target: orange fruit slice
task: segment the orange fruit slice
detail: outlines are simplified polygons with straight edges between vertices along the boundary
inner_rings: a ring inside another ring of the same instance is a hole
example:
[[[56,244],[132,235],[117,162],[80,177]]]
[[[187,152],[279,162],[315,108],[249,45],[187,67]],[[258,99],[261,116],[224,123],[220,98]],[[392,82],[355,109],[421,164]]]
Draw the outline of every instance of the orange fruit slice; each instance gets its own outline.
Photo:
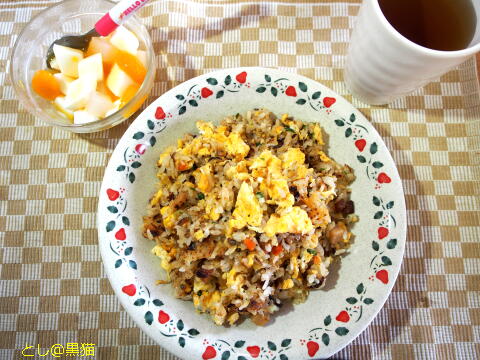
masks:
[[[137,83],[142,84],[147,72],[141,61],[135,56],[127,52],[123,51],[118,51],[117,55],[115,58],[115,63]]]
[[[49,71],[45,70],[38,70],[34,75],[32,79],[32,88],[37,94],[45,99],[50,101],[54,100],[58,96],[63,95],[60,89],[60,85],[55,77]]]

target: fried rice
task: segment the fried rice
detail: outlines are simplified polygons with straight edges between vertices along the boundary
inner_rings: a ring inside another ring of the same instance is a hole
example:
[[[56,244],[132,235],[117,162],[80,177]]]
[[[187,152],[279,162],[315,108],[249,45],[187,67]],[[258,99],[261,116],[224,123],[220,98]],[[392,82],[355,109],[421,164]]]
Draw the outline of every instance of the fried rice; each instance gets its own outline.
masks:
[[[160,265],[168,273],[168,279],[158,283],[170,283],[179,299],[192,300],[197,311],[208,313],[216,324],[233,324],[243,318],[250,318],[258,325],[265,325],[274,313],[286,302],[300,303],[306,300],[309,290],[323,287],[331,264],[349,245],[352,238],[351,225],[357,221],[348,186],[356,179],[349,165],[338,164],[325,153],[321,127],[316,123],[303,122],[284,114],[279,118],[265,109],[255,109],[243,115],[238,114],[225,118],[218,127],[203,121],[196,122],[200,135],[187,134],[174,146],[166,148],[158,160],[158,190],[148,204],[148,215],[144,217],[143,235],[157,244],[151,251],[161,259]]]

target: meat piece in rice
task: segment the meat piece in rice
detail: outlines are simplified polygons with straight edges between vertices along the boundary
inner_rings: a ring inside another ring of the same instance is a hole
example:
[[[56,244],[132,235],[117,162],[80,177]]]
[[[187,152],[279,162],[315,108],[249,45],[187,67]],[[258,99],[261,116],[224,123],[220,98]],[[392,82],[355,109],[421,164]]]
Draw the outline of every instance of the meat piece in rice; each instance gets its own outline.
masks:
[[[286,300],[296,303],[305,301],[310,290],[323,287],[331,262],[349,246],[352,236],[351,225],[358,220],[348,187],[355,178],[351,167],[337,163],[325,153],[322,130],[318,124],[302,122],[285,114],[279,118],[266,110],[255,109],[244,115],[238,114],[225,118],[218,127],[200,120],[197,124],[199,135],[186,134],[175,147],[167,148],[158,161],[158,190],[149,203],[148,215],[144,217],[143,236],[156,242],[153,252],[161,258],[161,265],[166,271],[178,298],[192,301],[197,311],[209,313],[216,324],[234,324],[242,317],[251,318],[257,325],[264,325]]]

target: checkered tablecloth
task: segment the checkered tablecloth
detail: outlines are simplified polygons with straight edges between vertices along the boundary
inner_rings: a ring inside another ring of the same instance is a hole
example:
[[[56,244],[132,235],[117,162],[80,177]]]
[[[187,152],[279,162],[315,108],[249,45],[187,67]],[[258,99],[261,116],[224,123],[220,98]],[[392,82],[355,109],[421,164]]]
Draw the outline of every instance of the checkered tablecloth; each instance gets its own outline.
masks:
[[[396,162],[402,178],[407,202],[408,233],[405,257],[396,285],[383,309],[369,327],[351,344],[333,357],[339,359],[455,359],[480,358],[480,221],[479,217],[480,147],[480,97],[474,59],[411,95],[385,107],[372,107],[351,98],[343,81],[343,69],[350,32],[360,1],[271,1],[155,0],[140,12],[155,44],[157,73],[150,101],[181,82],[205,72],[228,67],[253,66],[275,67],[318,80],[347,98],[366,115],[382,135]],[[55,1],[37,0],[1,0],[0,6],[0,359],[22,359],[21,350],[28,344],[46,349],[55,344],[94,343],[96,357],[104,359],[176,359],[138,329],[119,304],[105,276],[100,257],[95,224],[97,198],[106,163],[130,121],[100,133],[76,135],[46,125],[29,114],[17,101],[7,78],[9,53],[20,31],[33,15]]]

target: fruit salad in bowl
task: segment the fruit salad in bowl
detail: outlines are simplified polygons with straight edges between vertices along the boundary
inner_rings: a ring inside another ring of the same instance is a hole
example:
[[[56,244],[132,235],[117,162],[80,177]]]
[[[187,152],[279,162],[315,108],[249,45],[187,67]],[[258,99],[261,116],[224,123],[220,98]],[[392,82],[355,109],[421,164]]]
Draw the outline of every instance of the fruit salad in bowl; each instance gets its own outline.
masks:
[[[92,37],[84,51],[75,48],[57,44],[53,45],[54,59],[46,60],[47,49],[53,41],[66,34],[82,34],[92,27],[100,16],[112,6],[111,2],[104,0],[85,1],[67,0],[42,12],[28,24],[18,38],[12,53],[10,75],[17,95],[27,109],[40,118],[49,123],[74,132],[94,132],[115,126],[129,117],[142,105],[153,85],[155,69],[153,48],[146,28],[134,16],[108,36]]]

